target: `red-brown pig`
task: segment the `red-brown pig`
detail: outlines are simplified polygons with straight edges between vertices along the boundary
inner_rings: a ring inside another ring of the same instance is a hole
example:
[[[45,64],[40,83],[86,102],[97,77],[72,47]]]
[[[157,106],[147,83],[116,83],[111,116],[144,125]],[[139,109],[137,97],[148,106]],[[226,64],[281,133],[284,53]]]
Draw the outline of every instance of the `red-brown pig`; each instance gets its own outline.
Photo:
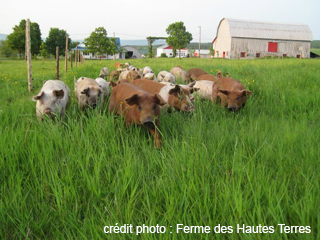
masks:
[[[252,94],[252,92],[248,90],[246,90],[244,86],[238,81],[234,79],[227,77],[222,77],[217,81],[214,83],[212,90],[212,101],[215,103],[218,97],[221,99],[221,105],[225,107],[230,111],[236,112],[240,109],[245,106],[246,101],[248,95]]]
[[[167,104],[169,108],[168,111],[172,107],[178,110],[180,110],[186,112],[190,112],[194,110],[194,106],[191,101],[190,99],[190,95],[193,91],[193,89],[185,89],[177,85],[172,84],[166,85],[156,82],[148,80],[140,79],[138,80],[134,80],[132,83],[135,85],[152,94],[159,94],[164,100]]]
[[[198,77],[203,74],[204,74],[208,73],[203,70],[199,68],[192,68],[187,71],[187,74],[186,78],[187,82],[195,81],[197,78]]]
[[[109,111],[115,113],[124,117],[126,121],[127,125],[133,124],[142,125],[148,128],[154,139],[154,145],[157,149],[161,147],[161,136],[158,130],[160,122],[160,106],[162,106],[166,103],[159,94],[151,94],[131,84],[127,83],[121,83],[113,88],[109,104]]]

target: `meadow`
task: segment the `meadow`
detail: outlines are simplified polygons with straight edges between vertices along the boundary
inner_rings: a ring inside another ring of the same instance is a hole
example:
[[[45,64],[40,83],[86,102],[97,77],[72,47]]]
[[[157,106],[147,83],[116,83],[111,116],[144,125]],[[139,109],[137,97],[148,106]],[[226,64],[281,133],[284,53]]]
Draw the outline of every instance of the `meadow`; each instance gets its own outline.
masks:
[[[67,118],[63,121],[52,121],[38,122],[32,97],[38,93],[44,80],[55,79],[55,61],[37,60],[32,62],[34,89],[32,93],[28,93],[25,61],[0,60],[0,239],[313,239],[320,239],[320,115],[319,111],[320,97],[320,59],[268,59],[246,60],[206,59],[140,59],[128,61],[138,67],[150,66],[156,73],[179,65],[185,68],[199,67],[215,75],[219,70],[242,82],[253,94],[249,96],[245,109],[236,114],[230,112],[225,109],[208,101],[195,101],[196,111],[191,114],[162,112],[160,126],[163,142],[163,148],[158,150],[153,147],[153,141],[147,130],[141,127],[125,127],[123,120],[108,113],[106,104],[99,109],[91,110],[85,113],[79,111],[74,94],[67,110]],[[110,70],[114,70],[114,61],[85,61],[85,63],[66,72],[61,61],[60,78],[73,89],[73,79],[83,76],[97,78],[102,67],[107,66]],[[104,233],[105,227],[117,225],[131,224],[135,226],[166,226],[166,233],[144,233],[137,237],[135,233]],[[274,233],[237,233],[237,224],[249,226],[273,226]],[[177,233],[177,224],[188,226],[210,226],[211,233]],[[279,224],[290,226],[310,226],[311,233],[283,233]],[[214,233],[218,225],[231,227],[232,233]]]

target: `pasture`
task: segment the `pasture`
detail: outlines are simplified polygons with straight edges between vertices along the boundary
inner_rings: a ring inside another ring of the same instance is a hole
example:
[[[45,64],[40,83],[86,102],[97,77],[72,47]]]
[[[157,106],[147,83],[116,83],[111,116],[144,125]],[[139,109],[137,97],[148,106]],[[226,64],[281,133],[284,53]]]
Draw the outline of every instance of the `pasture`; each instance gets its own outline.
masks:
[[[74,94],[67,110],[67,118],[61,122],[38,122],[35,112],[35,103],[30,99],[40,91],[43,80],[55,79],[55,61],[36,60],[32,62],[34,93],[27,92],[26,62],[22,61],[0,61],[0,236],[4,239],[320,239],[320,111],[320,61],[309,59],[269,59],[247,60],[197,59],[144,59],[128,61],[138,67],[150,66],[156,73],[180,65],[185,69],[199,67],[214,75],[220,70],[241,81],[253,94],[249,96],[246,107],[237,114],[231,113],[225,109],[208,101],[195,101],[196,111],[191,114],[162,112],[160,123],[163,145],[159,151],[153,147],[153,140],[147,130],[141,127],[125,127],[123,120],[108,113],[107,104],[99,109],[91,110],[86,113],[79,111]],[[107,66],[112,72],[115,61],[87,61],[64,74],[62,62],[60,62],[61,79],[73,90],[73,78],[83,76],[97,78],[102,67]],[[104,233],[104,226],[115,226],[117,222],[119,227],[125,224],[155,226],[165,226],[168,232],[161,234],[144,233],[137,237],[136,234]],[[274,233],[237,233],[237,224],[249,226],[274,226]],[[210,226],[211,233],[176,233],[176,224],[191,226]],[[281,233],[279,223],[288,226],[311,226],[311,233]],[[214,233],[214,227],[218,226],[232,226],[233,233]]]

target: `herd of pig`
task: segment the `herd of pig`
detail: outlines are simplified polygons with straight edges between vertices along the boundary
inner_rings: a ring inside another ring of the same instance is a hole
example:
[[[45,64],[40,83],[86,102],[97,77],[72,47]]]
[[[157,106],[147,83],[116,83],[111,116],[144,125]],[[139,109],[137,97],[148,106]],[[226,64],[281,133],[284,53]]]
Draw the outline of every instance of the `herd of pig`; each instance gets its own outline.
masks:
[[[109,98],[109,110],[110,112],[124,117],[127,125],[133,124],[142,125],[148,128],[154,139],[154,145],[157,149],[161,147],[161,135],[159,131],[160,119],[161,111],[167,110],[169,112],[173,109],[185,112],[195,111],[193,103],[194,99],[193,95],[197,95],[202,100],[208,99],[215,103],[219,99],[222,106],[226,107],[230,111],[236,112],[245,105],[247,98],[252,92],[248,90],[238,81],[232,78],[227,73],[225,77],[219,72],[217,76],[212,75],[199,68],[193,68],[186,71],[180,66],[171,68],[170,72],[162,71],[156,76],[150,67],[145,67],[141,69],[135,67],[127,63],[124,64],[116,63],[117,70],[110,73],[106,67],[101,70],[99,78],[95,79],[82,77],[75,81],[74,89],[79,108],[83,110],[87,108],[94,108],[105,101]],[[49,80],[44,82],[43,86],[38,95],[32,97],[36,102],[36,112],[39,120],[43,120],[44,116],[51,118],[57,116],[64,118],[67,104],[70,102],[71,92],[68,86],[63,82],[59,80]],[[176,84],[176,80],[185,83],[183,84]]]

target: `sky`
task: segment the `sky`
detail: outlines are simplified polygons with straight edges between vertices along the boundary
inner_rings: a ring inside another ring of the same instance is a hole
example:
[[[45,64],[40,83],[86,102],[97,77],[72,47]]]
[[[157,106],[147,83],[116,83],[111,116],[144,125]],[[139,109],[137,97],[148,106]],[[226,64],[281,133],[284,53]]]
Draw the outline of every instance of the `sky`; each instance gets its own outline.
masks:
[[[12,34],[12,28],[23,19],[28,19],[39,24],[43,39],[47,37],[51,27],[66,30],[72,40],[81,40],[87,37],[98,27],[104,27],[107,31],[109,37],[116,36],[123,40],[144,39],[148,36],[166,37],[166,29],[171,23],[183,21],[187,29],[193,36],[192,42],[198,42],[200,36],[199,31],[201,26],[201,42],[212,42],[216,35],[218,25],[222,18],[226,18],[283,23],[295,23],[308,25],[313,33],[313,40],[320,40],[320,0],[238,0],[163,0],[159,1],[145,0],[107,0],[75,1],[57,0],[53,1],[43,0],[21,0],[11,1],[5,0],[0,3],[0,34]]]

